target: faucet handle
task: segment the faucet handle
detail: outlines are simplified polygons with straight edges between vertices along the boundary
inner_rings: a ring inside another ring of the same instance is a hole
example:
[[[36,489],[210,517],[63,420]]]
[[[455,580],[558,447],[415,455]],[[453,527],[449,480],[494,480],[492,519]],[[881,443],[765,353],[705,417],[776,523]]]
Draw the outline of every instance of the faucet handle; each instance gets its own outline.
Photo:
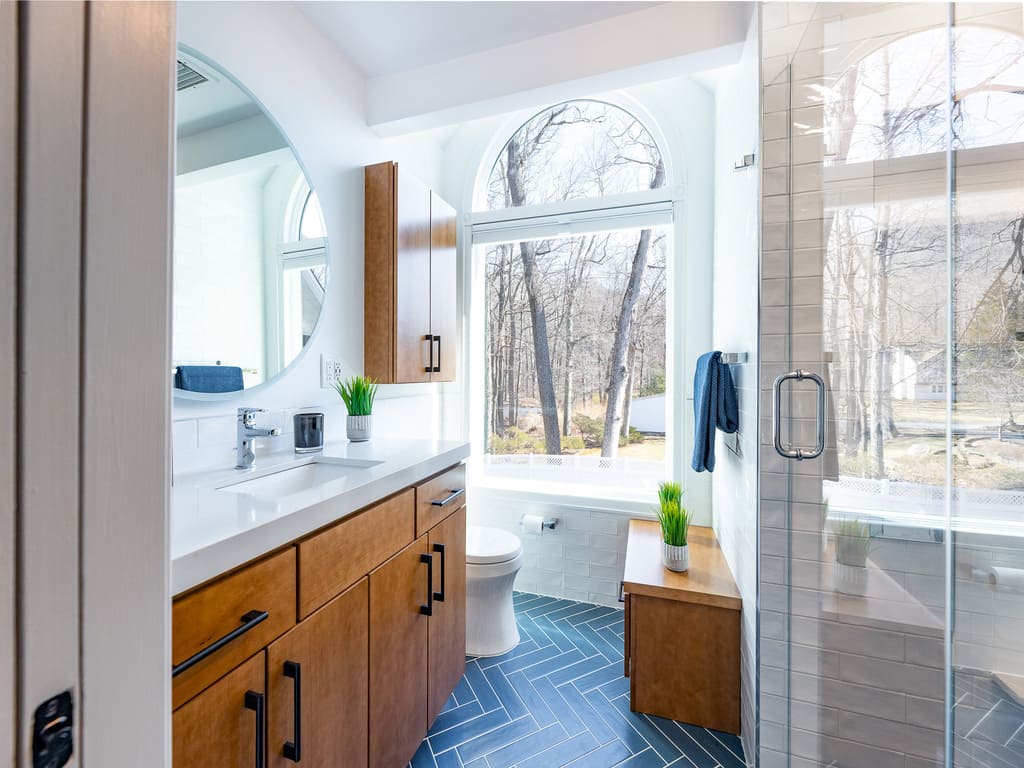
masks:
[[[237,410],[237,416],[244,416],[257,413],[264,412],[267,410],[265,408],[247,407],[238,407]]]

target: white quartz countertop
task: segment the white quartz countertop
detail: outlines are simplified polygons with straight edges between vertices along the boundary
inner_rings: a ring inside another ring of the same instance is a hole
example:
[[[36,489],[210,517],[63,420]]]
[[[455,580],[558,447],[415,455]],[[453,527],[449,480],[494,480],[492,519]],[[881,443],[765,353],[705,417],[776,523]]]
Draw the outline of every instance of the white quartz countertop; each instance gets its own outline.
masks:
[[[176,595],[348,515],[469,457],[470,444],[458,442],[376,439],[363,443],[327,443],[322,453],[303,455],[287,453],[258,456],[253,470],[224,469],[176,476],[171,492],[171,594]],[[223,489],[228,486],[319,461],[329,463],[332,459],[362,463],[379,462],[312,487],[273,498]]]

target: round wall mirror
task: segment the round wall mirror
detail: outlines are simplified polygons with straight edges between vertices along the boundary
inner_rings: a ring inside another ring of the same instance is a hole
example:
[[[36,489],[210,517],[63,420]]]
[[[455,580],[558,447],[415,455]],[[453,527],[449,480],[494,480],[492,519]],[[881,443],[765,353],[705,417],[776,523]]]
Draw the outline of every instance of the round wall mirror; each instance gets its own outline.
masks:
[[[312,338],[323,308],[328,272],[327,240],[319,201],[294,150],[270,115],[236,79],[193,51],[179,48],[177,58],[175,214],[173,256],[173,385],[176,396],[199,399],[224,398],[272,380],[294,362]]]

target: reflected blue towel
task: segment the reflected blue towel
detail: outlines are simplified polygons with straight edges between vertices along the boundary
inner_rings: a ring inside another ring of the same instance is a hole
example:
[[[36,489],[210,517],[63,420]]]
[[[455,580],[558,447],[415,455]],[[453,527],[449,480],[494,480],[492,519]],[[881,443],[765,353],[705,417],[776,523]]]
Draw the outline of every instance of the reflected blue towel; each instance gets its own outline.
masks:
[[[177,367],[175,378],[175,387],[179,389],[196,392],[211,393],[217,393],[239,391],[244,388],[242,369],[236,366],[215,366],[186,365]]]
[[[695,429],[694,450],[691,465],[696,472],[713,472],[715,465],[715,428],[727,433],[735,433],[738,428],[738,404],[729,366],[721,362],[721,351],[705,353],[698,359],[694,381],[694,405]]]

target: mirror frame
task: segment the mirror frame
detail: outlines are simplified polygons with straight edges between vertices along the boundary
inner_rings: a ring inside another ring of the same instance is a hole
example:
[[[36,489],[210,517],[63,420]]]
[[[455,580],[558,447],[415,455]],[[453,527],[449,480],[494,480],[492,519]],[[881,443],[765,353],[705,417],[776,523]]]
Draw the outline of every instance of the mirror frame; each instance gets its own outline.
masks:
[[[327,274],[324,290],[324,303],[308,340],[297,355],[278,372],[255,386],[236,391],[219,393],[195,392],[174,387],[172,379],[171,391],[174,398],[194,402],[228,402],[242,398],[252,393],[262,390],[278,381],[301,362],[313,345],[322,326],[327,307],[327,299],[332,281],[332,257],[330,228],[321,201],[321,213],[324,219],[325,241],[324,246]],[[278,131],[292,153],[311,191],[316,193],[309,171],[292,141],[274,115],[258,97],[234,75],[212,58],[184,43],[178,41],[174,50],[195,58],[229,80],[254,102]],[[172,348],[171,369],[173,369],[173,324],[174,298],[172,284],[171,307]],[[177,112],[175,107],[174,141],[177,146]],[[172,230],[171,258],[172,268],[174,251]],[[177,183],[177,175],[175,171],[175,190]]]

